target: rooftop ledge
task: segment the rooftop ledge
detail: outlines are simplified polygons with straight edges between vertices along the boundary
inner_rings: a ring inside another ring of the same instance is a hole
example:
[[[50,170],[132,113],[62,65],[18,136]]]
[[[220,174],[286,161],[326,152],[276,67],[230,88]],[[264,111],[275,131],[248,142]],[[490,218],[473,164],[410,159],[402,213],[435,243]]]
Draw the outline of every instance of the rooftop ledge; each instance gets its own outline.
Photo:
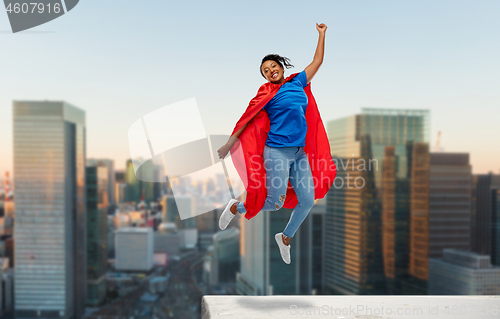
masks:
[[[444,318],[457,319],[473,318],[480,319],[500,318],[500,296],[335,296],[300,296],[296,295],[290,296],[217,296],[207,295],[202,298],[202,308],[201,313],[202,319],[212,319],[216,318],[225,319],[249,319],[314,318],[359,319],[423,319],[429,318],[438,319]]]

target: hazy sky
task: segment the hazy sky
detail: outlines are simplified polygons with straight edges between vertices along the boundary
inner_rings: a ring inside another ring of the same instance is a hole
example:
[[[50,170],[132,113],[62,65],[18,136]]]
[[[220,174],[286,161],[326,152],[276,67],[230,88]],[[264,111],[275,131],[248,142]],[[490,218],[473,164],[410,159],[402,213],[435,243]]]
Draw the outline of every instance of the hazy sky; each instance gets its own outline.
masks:
[[[11,34],[6,12],[0,14],[0,173],[12,169],[12,100],[64,100],[85,110],[87,117],[87,157],[113,158],[117,168],[123,168],[129,156],[127,130],[136,119],[160,107],[192,97],[196,97],[207,134],[230,134],[235,124],[264,80],[259,73],[260,61],[265,54],[276,53],[289,57],[296,67],[285,73],[299,72],[312,61],[317,41],[316,22],[328,25],[324,63],[311,84],[324,122],[360,112],[361,107],[408,108],[431,110],[431,144],[436,145],[437,131],[441,131],[441,145],[447,152],[470,152],[474,173],[500,172],[500,76],[500,25],[498,0],[466,1],[406,1],[398,0],[293,2],[289,1],[101,1],[83,0],[69,14],[23,33]]]

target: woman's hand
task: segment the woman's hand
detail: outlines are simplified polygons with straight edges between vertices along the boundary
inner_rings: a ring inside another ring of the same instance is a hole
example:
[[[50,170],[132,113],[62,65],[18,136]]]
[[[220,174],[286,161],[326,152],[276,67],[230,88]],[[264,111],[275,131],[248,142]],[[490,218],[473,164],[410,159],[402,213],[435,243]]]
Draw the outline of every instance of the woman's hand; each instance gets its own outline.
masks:
[[[318,25],[316,22],[316,28],[320,34],[325,34],[327,27],[326,25],[322,23]]]
[[[225,144],[217,151],[220,159],[221,159],[225,158],[228,153],[232,147],[232,145],[226,144]]]
[[[305,68],[305,72],[307,77],[308,84],[313,78],[317,72],[323,61],[324,54],[325,38],[325,34],[327,27],[324,23],[318,25],[316,22],[316,27],[319,33],[318,42],[316,50],[313,61]]]

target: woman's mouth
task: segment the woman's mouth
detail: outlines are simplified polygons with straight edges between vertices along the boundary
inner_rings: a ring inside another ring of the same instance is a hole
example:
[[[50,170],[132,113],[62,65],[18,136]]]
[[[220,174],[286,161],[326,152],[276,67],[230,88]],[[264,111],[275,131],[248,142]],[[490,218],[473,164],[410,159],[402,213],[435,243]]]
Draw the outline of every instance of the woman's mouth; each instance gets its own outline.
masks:
[[[273,74],[272,75],[272,79],[273,79],[277,78],[278,74],[277,72]]]

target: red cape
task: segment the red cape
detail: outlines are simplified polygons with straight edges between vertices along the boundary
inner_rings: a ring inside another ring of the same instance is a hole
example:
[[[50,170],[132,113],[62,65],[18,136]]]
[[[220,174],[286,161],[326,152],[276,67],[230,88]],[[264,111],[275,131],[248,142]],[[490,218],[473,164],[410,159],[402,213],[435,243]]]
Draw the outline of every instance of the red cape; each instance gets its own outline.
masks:
[[[264,164],[263,152],[268,133],[270,129],[270,121],[266,111],[260,112],[264,107],[277,93],[281,86],[268,82],[260,87],[256,96],[250,101],[249,105],[237,123],[231,135],[236,133],[258,113],[260,113],[248,125],[239,136],[239,140],[234,145],[231,150],[231,156],[235,167],[244,184],[247,194],[244,204],[246,209],[245,218],[250,219],[259,213],[264,205],[267,194],[266,183],[266,174]],[[308,157],[315,185],[315,199],[323,198],[333,184],[337,171],[331,155],[328,138],[309,84],[303,89],[309,99],[305,116],[307,122],[306,145],[304,149]],[[298,201],[294,191],[289,181],[283,208],[294,208]],[[285,81],[290,81],[298,72],[287,77]],[[237,150],[241,146],[243,150]]]

